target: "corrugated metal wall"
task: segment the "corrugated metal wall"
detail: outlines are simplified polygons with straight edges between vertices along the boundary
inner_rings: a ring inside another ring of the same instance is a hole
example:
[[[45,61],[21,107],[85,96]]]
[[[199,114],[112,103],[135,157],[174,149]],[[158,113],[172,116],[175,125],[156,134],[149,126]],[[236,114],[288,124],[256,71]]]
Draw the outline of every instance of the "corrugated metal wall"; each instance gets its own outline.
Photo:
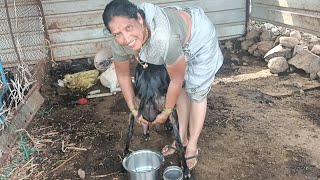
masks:
[[[305,32],[308,32],[316,35],[320,35],[320,0],[267,0],[269,1],[263,0],[252,0],[252,9],[251,18],[257,20],[268,22],[278,25],[295,29]]]
[[[98,50],[109,45],[110,41],[110,36],[104,35],[103,32],[104,27],[102,19],[102,13],[106,4],[111,1],[101,0],[42,0],[42,4],[48,30],[49,37],[51,42],[51,48],[53,52],[53,57],[56,61],[89,57],[93,57]],[[160,6],[168,6],[177,5],[182,7],[195,6],[201,6],[213,22],[217,28],[218,35],[220,39],[225,39],[240,36],[245,33],[246,11],[246,0],[180,0],[152,0],[147,2],[158,4]],[[144,1],[136,1],[131,1],[138,4]]]

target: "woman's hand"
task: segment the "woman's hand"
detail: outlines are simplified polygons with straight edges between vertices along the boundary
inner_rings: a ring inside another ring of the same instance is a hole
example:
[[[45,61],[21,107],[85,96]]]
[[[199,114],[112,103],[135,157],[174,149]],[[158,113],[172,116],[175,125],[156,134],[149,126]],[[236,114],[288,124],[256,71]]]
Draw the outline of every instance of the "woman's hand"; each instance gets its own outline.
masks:
[[[148,121],[144,119],[142,115],[140,115],[140,116],[136,118],[138,123],[141,125],[143,124],[147,125],[150,123]]]
[[[133,108],[133,109],[130,110],[130,111],[132,115],[139,124],[142,125],[142,123],[147,125],[150,123],[144,119],[142,115],[138,115],[140,116],[138,117],[137,118],[138,112],[137,110]]]
[[[155,121],[152,122],[152,125],[156,125],[165,123],[167,121],[170,114],[170,113],[162,111],[156,118]]]

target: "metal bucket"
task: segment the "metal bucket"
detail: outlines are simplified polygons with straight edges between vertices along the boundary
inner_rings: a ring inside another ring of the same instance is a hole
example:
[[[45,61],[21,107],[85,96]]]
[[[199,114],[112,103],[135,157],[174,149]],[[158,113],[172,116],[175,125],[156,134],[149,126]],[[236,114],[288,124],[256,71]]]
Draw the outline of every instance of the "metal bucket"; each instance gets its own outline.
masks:
[[[133,152],[124,158],[122,163],[123,167],[127,170],[128,178],[130,180],[160,180],[160,169],[164,162],[164,158],[162,154],[160,152],[156,152],[151,150],[141,150]]]
[[[170,166],[166,168],[163,174],[163,179],[166,180],[182,180],[183,178],[183,172],[181,168],[177,166]]]

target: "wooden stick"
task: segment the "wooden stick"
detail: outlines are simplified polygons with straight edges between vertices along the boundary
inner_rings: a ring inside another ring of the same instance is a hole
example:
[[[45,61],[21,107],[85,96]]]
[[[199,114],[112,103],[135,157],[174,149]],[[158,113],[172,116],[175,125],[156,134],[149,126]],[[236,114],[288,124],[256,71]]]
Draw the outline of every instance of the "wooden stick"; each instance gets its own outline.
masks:
[[[116,174],[120,173],[120,171],[116,171],[118,172],[114,172],[109,174],[104,175],[90,176],[93,178],[102,178],[110,176]]]
[[[58,166],[49,172],[51,173],[55,171],[65,164],[69,161],[76,156],[80,154],[79,152],[75,154],[66,160]]]
[[[99,94],[95,94],[86,96],[87,99],[88,97],[88,99],[101,97],[110,96],[114,95],[114,93],[103,93]]]
[[[88,149],[84,148],[70,147],[66,147],[65,149],[77,150],[84,151],[88,151],[86,150]]]

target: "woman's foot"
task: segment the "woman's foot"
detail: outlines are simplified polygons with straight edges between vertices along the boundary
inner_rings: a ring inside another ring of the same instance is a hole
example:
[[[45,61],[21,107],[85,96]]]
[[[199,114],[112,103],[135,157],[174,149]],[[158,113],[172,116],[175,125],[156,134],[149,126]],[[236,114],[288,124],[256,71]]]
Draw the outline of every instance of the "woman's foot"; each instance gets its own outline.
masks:
[[[185,156],[187,165],[190,170],[192,170],[196,165],[198,161],[199,154],[199,150],[201,149],[197,148],[195,149],[197,150],[188,150],[188,147],[185,154]]]
[[[175,141],[170,145],[168,145],[164,146],[164,147],[161,151],[161,152],[163,155],[163,156],[167,157],[165,156],[169,156],[177,152],[177,149],[175,143],[176,143]],[[183,143],[183,147],[186,147],[187,145],[187,143]]]

